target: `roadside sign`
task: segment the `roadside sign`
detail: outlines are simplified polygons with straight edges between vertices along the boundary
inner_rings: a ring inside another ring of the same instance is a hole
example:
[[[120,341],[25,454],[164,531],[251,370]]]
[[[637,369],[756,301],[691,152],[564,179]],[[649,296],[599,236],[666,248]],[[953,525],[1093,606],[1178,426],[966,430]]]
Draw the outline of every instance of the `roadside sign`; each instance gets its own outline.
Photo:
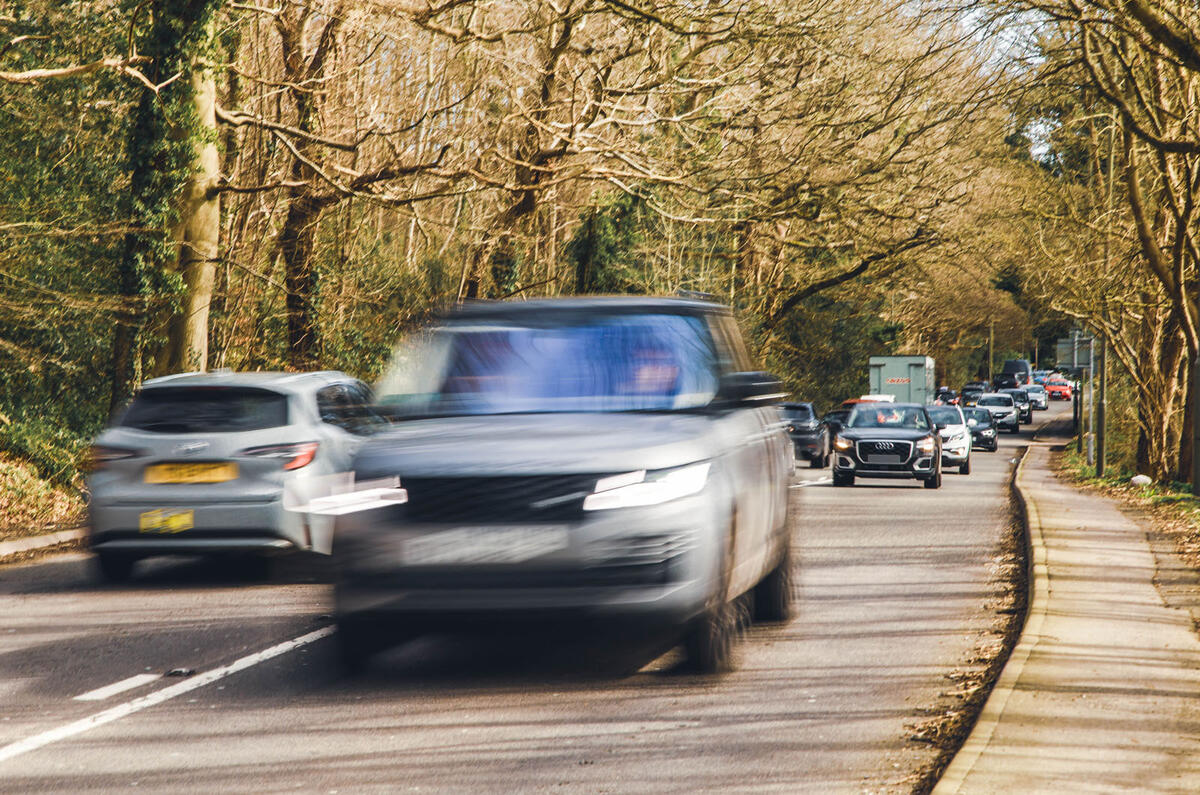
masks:
[[[1092,367],[1092,359],[1093,337],[1080,334],[1074,334],[1069,338],[1059,338],[1056,342],[1056,363],[1059,368],[1067,368],[1076,369]]]

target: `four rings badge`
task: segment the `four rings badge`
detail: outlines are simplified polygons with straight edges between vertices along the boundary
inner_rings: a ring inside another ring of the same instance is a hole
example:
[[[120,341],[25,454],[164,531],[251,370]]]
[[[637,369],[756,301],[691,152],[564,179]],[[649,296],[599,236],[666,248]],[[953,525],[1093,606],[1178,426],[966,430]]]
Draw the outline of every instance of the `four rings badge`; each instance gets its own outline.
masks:
[[[876,449],[881,451],[886,450],[890,451],[895,449],[895,443],[888,441],[883,441],[877,442],[875,444]]]

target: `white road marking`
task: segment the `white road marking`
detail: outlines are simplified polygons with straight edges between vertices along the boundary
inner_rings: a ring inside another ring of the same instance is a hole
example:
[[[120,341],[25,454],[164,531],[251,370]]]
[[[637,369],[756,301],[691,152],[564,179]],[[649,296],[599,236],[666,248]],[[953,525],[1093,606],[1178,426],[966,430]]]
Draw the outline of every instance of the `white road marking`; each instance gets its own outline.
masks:
[[[74,736],[164,702],[199,688],[265,661],[329,636],[335,632],[335,627],[329,626],[243,657],[227,665],[196,675],[178,683],[79,720],[10,744],[0,748],[0,762]]]
[[[832,483],[832,477],[827,477],[812,481],[807,481],[791,485],[791,488],[800,488],[815,485]]]
[[[102,687],[74,697],[78,701],[101,701],[123,692],[162,678],[157,674],[139,674],[117,682],[108,686]]]

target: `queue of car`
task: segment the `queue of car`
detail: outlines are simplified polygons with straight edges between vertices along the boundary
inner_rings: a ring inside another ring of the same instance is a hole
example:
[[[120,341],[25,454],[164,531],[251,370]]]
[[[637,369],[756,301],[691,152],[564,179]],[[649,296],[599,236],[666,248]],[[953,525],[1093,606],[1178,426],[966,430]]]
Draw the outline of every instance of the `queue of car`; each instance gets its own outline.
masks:
[[[831,469],[834,487],[872,478],[915,479],[936,490],[947,467],[969,475],[973,450],[996,450],[998,429],[1016,430],[1035,404],[1020,387],[986,393],[981,382],[939,391],[935,404],[897,403],[888,395],[864,395],[822,414],[811,401],[784,401],[778,379],[754,368],[729,309],[696,298],[580,298],[472,303],[461,306],[402,343],[374,389],[343,373],[193,373],[148,380],[92,448],[88,541],[103,579],[124,582],[143,559],[166,554],[231,559],[305,551],[329,556],[335,568],[335,638],[343,664],[356,671],[380,650],[428,629],[564,619],[638,624],[681,642],[694,669],[714,673],[732,668],[734,642],[745,616],[783,622],[792,614],[791,481],[796,463]]]

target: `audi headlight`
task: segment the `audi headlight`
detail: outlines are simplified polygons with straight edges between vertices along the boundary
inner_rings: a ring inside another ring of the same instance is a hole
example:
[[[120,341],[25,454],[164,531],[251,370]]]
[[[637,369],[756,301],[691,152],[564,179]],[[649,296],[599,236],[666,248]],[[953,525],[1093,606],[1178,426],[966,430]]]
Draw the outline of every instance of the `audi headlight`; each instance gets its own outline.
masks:
[[[921,453],[928,454],[932,454],[935,449],[935,441],[933,437],[925,437],[917,442],[917,448]]]
[[[676,468],[649,472],[641,470],[599,479],[593,493],[585,498],[583,506],[584,511],[591,511],[621,508],[653,506],[698,493],[703,490],[712,464],[706,462]]]
[[[834,441],[834,447],[839,450],[844,451],[850,450],[853,446],[853,442],[845,437],[837,436]]]

